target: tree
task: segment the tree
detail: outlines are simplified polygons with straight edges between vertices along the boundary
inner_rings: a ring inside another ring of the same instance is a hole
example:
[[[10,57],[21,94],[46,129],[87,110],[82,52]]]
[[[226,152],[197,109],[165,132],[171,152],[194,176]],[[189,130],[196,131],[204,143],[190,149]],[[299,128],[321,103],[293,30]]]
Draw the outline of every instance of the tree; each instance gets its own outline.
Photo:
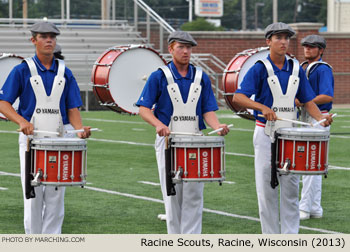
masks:
[[[197,18],[197,19],[191,22],[188,22],[184,24],[181,26],[181,30],[186,31],[219,31],[226,30],[222,27],[217,27],[211,23],[210,23],[203,18]]]

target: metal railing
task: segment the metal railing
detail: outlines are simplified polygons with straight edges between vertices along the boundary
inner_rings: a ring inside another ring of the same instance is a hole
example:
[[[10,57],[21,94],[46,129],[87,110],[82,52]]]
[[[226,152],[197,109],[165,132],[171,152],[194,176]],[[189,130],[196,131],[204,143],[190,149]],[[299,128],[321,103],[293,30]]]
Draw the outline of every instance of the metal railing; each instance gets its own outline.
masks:
[[[133,30],[133,27],[128,25],[128,20],[109,20],[87,19],[47,19],[51,22],[54,23],[58,26],[67,27],[74,27],[76,26],[80,28],[84,27],[89,28],[116,28],[114,27],[123,28],[129,30]],[[25,19],[21,18],[0,18],[0,26],[5,27],[25,27],[35,23],[44,19],[33,18],[29,18]]]
[[[150,16],[159,26],[159,44],[160,52],[164,51],[163,50],[163,48],[164,30],[169,33],[170,33],[176,30],[161,17],[151,8],[145,3],[141,0],[134,0],[134,26],[136,31],[138,31],[138,7],[139,7],[144,11],[146,12],[146,34],[148,43],[150,43],[151,25]]]

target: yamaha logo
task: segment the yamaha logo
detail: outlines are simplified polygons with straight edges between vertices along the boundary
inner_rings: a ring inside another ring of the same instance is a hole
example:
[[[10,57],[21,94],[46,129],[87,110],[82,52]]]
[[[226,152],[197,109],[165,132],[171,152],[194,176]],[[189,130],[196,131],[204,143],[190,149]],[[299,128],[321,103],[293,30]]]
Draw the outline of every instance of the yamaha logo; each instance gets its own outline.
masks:
[[[59,109],[43,108],[38,108],[34,111],[36,111],[36,113],[41,114],[39,113],[48,114],[59,114]]]
[[[63,160],[68,160],[69,159],[69,155],[65,154],[64,156],[63,154]]]
[[[311,150],[316,150],[316,145],[311,145]]]
[[[273,111],[276,112],[278,111],[278,108],[277,107],[273,107]]]
[[[208,152],[206,151],[205,150],[202,154],[203,157],[207,157],[208,156]]]
[[[178,121],[178,116],[174,116],[173,119],[174,121]]]

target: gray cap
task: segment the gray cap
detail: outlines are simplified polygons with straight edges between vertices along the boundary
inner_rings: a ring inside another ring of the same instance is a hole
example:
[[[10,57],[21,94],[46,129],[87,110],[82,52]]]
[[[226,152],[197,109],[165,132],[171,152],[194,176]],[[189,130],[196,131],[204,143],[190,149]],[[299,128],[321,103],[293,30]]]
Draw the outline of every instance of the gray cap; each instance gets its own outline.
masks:
[[[326,47],[326,41],[322,36],[316,35],[309,35],[305,37],[301,40],[301,45],[303,46],[307,45],[315,47],[317,47],[325,49]]]
[[[174,31],[176,32],[172,32],[168,37],[168,44],[169,44],[175,41],[186,44],[191,44],[193,46],[197,46],[197,42],[194,39],[189,33],[182,31]]]
[[[273,23],[267,26],[265,30],[265,38],[269,39],[272,35],[280,33],[287,33],[291,38],[295,33],[295,32],[291,27],[286,24],[281,22],[276,22],[278,23]]]
[[[57,43],[54,49],[53,53],[61,53],[62,49],[60,45],[58,44]]]
[[[53,33],[57,35],[61,34],[60,33],[60,32],[56,26],[56,25],[50,22],[44,21],[40,21],[34,24],[33,24],[30,30],[31,32],[40,33]]]

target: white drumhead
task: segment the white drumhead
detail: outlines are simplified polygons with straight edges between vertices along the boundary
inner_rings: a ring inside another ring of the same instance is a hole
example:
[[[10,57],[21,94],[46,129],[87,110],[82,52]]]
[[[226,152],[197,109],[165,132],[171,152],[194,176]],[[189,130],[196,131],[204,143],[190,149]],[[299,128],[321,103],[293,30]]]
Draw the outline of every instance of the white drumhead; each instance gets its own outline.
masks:
[[[238,87],[240,87],[244,77],[250,68],[259,60],[266,59],[269,53],[268,47],[260,47],[262,48],[252,49],[251,51],[247,51],[247,55],[249,52],[253,53],[251,55],[244,63],[241,67],[238,78]],[[254,50],[256,50],[255,54],[254,51]]]
[[[15,66],[21,63],[23,59],[20,57],[16,56],[12,54],[4,54],[0,55],[0,89],[1,89],[7,78],[9,74]],[[14,103],[13,106],[16,111],[18,108],[19,102],[18,98]],[[3,114],[0,113],[0,118],[2,119],[6,119]]]
[[[314,128],[298,127],[295,127],[291,128],[281,128],[277,129],[277,133],[282,134],[280,135],[301,136],[315,136],[313,137],[322,136],[327,136],[329,135],[329,131],[322,129]]]
[[[138,114],[139,109],[135,104],[139,97],[150,74],[165,64],[160,55],[150,49],[139,47],[134,47],[124,52],[117,57],[111,68],[109,76],[109,82],[111,95],[118,106],[129,112]]]

